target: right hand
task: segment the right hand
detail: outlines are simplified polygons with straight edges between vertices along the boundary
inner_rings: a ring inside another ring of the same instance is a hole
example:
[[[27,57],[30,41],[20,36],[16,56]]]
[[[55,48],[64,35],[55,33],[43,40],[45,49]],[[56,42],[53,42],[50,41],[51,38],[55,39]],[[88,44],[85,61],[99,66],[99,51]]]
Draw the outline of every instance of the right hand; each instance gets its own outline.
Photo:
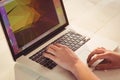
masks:
[[[112,52],[114,51],[107,50],[104,48],[98,48],[96,49],[92,52],[91,53],[88,57],[87,62],[90,68],[94,62],[100,59],[104,59],[104,61],[99,64],[94,68],[97,70],[102,70],[111,69],[115,69],[120,68],[120,55],[116,52]],[[95,55],[96,55],[96,57],[92,57]]]

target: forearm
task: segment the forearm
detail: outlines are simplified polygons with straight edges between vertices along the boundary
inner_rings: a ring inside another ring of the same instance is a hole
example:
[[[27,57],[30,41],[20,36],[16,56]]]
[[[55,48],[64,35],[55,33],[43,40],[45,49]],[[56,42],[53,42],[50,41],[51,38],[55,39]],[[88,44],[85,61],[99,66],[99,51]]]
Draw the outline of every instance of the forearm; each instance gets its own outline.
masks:
[[[96,74],[95,76],[91,71],[86,65],[79,61],[73,66],[73,69],[71,71],[75,76],[77,79],[78,80],[100,80],[97,76],[96,78]]]

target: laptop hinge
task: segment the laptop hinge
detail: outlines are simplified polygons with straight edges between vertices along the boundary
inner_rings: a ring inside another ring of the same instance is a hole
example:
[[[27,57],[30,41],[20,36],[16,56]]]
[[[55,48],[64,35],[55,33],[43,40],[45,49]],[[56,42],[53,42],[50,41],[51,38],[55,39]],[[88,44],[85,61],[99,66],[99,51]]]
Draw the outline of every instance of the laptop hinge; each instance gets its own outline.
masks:
[[[63,27],[56,30],[42,39],[36,43],[34,43],[36,44],[30,47],[24,51],[23,52],[25,53],[21,53],[25,55],[26,55],[30,53],[32,51],[40,46],[49,40],[54,37],[61,32],[65,30],[65,27],[63,29]]]

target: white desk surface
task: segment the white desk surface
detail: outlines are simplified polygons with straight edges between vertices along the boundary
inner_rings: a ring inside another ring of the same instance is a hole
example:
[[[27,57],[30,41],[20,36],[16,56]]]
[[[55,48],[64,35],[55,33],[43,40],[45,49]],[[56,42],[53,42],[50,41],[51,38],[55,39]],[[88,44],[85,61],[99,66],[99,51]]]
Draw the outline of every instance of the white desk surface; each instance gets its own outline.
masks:
[[[63,0],[64,2],[68,17],[70,24],[74,24],[79,26],[79,27],[84,29],[88,31],[89,29],[89,31],[101,36],[108,38],[116,42],[118,42],[119,45],[120,43],[120,9],[120,0],[74,0]],[[0,28],[0,80],[15,80],[14,65],[14,61],[13,61],[4,36],[1,27]],[[120,78],[120,70],[118,69],[119,70],[114,70],[108,71],[97,76],[101,77],[102,80],[119,80]],[[25,80],[33,80],[30,76],[29,78]],[[34,77],[36,77],[39,75],[35,74],[34,73]],[[102,73],[100,72],[94,72],[97,74]],[[105,76],[106,78],[106,79],[103,77],[101,76]],[[38,79],[41,80],[45,80],[43,79]],[[114,71],[114,75],[113,73]]]

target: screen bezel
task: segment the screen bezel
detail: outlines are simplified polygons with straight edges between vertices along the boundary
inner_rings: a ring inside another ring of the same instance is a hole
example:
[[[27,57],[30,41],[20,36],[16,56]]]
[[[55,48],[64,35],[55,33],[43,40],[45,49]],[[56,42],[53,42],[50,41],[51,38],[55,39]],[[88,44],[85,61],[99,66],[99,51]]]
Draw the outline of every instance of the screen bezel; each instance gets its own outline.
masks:
[[[16,59],[23,55],[27,55],[28,54],[32,51],[37,48],[41,45],[47,41],[51,38],[58,34],[59,33],[63,30],[64,30],[67,25],[69,24],[65,10],[63,2],[63,0],[60,0],[61,6],[63,10],[64,18],[65,16],[66,23],[54,31],[48,35],[41,39],[37,42],[32,45],[21,52],[16,55],[14,52],[13,48],[8,35],[7,31],[5,27],[6,27],[4,22],[2,14],[0,12],[0,19],[3,30],[7,40],[9,46],[14,60],[16,61]]]

